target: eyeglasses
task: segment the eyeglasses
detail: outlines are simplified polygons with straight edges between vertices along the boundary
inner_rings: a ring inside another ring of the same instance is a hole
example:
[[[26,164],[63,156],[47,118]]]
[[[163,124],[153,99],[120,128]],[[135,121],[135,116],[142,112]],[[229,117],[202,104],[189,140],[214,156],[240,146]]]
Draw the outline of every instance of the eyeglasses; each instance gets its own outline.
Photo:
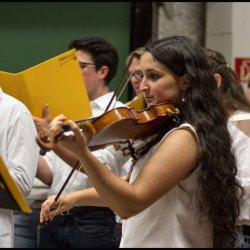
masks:
[[[79,62],[79,65],[81,69],[83,69],[89,66],[95,66],[95,64],[93,63],[83,62]]]
[[[133,72],[128,72],[128,75],[126,76],[130,77],[131,74],[131,78],[134,77],[138,80],[142,80],[143,76],[143,74],[139,71],[135,71],[132,73]]]

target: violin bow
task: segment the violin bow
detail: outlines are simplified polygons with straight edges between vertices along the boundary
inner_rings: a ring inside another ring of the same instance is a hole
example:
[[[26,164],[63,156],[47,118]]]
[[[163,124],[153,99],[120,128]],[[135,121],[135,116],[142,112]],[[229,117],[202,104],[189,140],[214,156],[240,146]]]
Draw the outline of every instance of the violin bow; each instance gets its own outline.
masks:
[[[134,71],[133,73],[132,71],[125,83],[119,95],[118,97],[117,95],[117,99],[113,106],[113,108],[114,108],[117,102],[120,98],[122,94],[127,86],[130,80],[133,75]]]
[[[106,113],[109,109],[115,97],[120,89],[125,78],[127,74],[129,68],[131,64],[134,57],[135,53],[133,53],[128,63],[126,68],[118,85],[117,85],[115,90],[105,110]],[[125,86],[126,86],[129,80],[127,81]],[[124,91],[125,87],[121,90]],[[130,79],[132,75],[131,73],[131,76],[128,78]],[[119,98],[121,95],[120,93]]]
[[[55,204],[61,195],[64,190],[70,179],[77,167],[79,163],[79,160],[77,160],[73,168],[72,168],[70,173],[67,178],[63,184],[51,206],[50,207],[52,210],[55,209]],[[48,223],[47,221],[46,223],[40,224],[38,225],[37,230],[38,230],[42,229],[40,228],[47,225]],[[57,208],[57,210],[60,208],[62,201]],[[78,170],[80,170],[81,166],[81,164],[79,168]],[[70,186],[68,187],[70,188],[73,182],[72,182]],[[51,222],[54,217],[49,221]]]

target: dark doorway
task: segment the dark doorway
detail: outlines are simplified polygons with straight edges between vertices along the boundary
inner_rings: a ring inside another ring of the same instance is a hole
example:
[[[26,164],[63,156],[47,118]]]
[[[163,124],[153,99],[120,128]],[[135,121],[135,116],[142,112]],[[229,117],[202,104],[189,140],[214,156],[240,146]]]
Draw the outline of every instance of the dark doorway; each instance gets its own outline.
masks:
[[[144,46],[148,40],[150,40],[152,36],[152,14],[153,8],[152,3],[148,2],[132,2],[131,5],[131,14],[130,35],[131,35],[130,42],[130,51],[132,51],[139,47]],[[134,97],[134,93],[131,85],[129,85],[128,90],[128,100],[130,100]]]

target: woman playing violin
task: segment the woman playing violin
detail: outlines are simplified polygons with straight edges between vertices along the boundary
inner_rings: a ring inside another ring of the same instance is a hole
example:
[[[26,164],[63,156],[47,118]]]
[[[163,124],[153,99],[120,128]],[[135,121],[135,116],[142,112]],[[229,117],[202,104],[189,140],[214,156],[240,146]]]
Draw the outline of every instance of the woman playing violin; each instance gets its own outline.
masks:
[[[143,93],[148,106],[169,101],[179,108],[181,113],[181,124],[170,130],[140,158],[136,162],[128,181],[117,176],[110,171],[94,157],[87,145],[86,139],[80,129],[73,121],[68,122],[74,134],[69,136],[60,142],[76,155],[96,189],[75,192],[67,195],[57,213],[67,210],[75,203],[99,206],[108,206],[123,218],[121,247],[231,247],[235,236],[235,223],[239,210],[239,194],[240,186],[235,178],[236,172],[236,165],[235,158],[231,150],[231,141],[227,128],[227,116],[220,102],[215,80],[211,72],[202,48],[190,39],[183,36],[174,36],[150,43],[145,47],[145,51],[141,57],[139,68],[142,78],[140,89]],[[40,221],[45,222],[56,212],[49,209],[54,197],[50,197],[42,206]],[[54,124],[59,125],[64,122],[65,117],[61,115],[54,119]]]

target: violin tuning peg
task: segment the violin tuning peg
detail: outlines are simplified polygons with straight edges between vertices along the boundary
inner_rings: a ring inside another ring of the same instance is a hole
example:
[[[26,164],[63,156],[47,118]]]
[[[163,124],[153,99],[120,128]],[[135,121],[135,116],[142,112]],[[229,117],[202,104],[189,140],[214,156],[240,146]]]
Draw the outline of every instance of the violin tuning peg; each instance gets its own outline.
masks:
[[[131,151],[129,149],[125,149],[123,152],[123,156],[125,157],[131,154]]]
[[[175,114],[179,115],[180,114],[180,110],[177,108],[175,108]]]
[[[172,110],[168,108],[167,111],[167,112],[169,116],[173,115],[173,111]]]

